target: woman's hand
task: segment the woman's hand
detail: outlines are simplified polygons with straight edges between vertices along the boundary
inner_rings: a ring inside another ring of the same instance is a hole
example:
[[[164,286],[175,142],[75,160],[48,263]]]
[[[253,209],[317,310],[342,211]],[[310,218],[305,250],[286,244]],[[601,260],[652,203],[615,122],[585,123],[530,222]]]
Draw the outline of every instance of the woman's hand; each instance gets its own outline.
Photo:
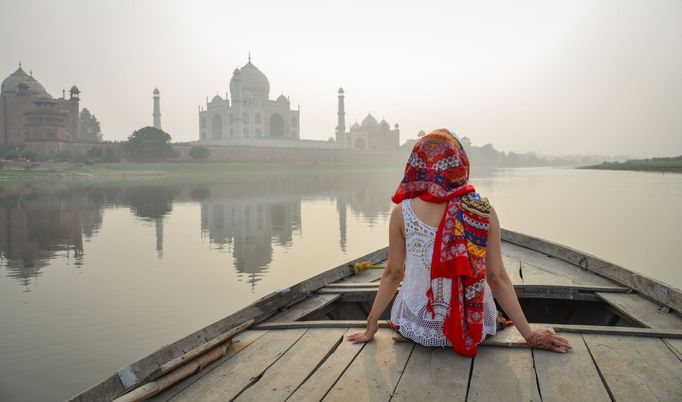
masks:
[[[378,330],[378,322],[373,322],[368,321],[367,326],[365,332],[360,332],[348,335],[346,339],[355,343],[360,343],[369,342],[374,336],[374,335]]]
[[[573,348],[572,347],[569,342],[564,338],[557,336],[553,329],[546,329],[542,330],[533,330],[531,334],[526,338],[526,341],[531,347],[544,349],[559,353],[565,353]]]

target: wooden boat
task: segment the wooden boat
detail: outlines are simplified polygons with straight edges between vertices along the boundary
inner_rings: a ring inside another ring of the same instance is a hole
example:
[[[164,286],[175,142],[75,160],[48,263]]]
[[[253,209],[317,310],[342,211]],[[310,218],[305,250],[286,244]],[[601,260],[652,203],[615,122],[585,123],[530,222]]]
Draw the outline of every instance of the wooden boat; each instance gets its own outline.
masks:
[[[355,263],[383,264],[388,256],[385,248],[262,298],[247,307],[124,368],[96,386],[74,397],[72,401],[127,400],[181,401],[240,400],[276,401],[325,400],[563,400],[607,401],[612,400],[682,400],[682,292],[663,283],[570,248],[511,231],[502,230],[504,260],[529,321],[551,327],[571,342],[575,349],[566,355],[528,348],[512,326],[485,341],[475,359],[458,356],[449,348],[427,348],[401,337],[382,320],[374,341],[364,344],[351,344],[344,336],[363,328],[383,270],[371,268],[355,274]]]

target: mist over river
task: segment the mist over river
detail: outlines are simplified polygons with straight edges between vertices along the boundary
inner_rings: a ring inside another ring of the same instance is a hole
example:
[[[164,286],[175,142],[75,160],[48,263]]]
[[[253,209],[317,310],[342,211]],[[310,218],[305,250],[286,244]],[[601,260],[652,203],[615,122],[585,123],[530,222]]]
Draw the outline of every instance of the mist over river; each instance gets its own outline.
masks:
[[[0,400],[63,400],[102,380],[120,368],[167,344],[242,308],[262,296],[387,245],[387,228],[391,205],[390,197],[401,177],[401,169],[368,171],[261,174],[249,172],[219,179],[199,178],[184,180],[145,179],[140,181],[91,183],[87,181],[25,184],[0,183]],[[515,168],[473,171],[472,183],[495,206],[503,227],[560,243],[590,253],[680,288],[682,284],[680,234],[682,223],[682,174],[670,174],[552,168]]]

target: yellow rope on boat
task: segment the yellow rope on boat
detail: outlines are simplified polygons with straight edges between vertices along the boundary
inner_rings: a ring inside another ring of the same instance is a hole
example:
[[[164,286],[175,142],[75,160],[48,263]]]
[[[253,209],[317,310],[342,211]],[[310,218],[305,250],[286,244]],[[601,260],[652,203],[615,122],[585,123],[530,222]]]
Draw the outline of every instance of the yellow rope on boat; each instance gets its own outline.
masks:
[[[354,271],[356,275],[363,271],[367,270],[368,269],[383,269],[386,267],[383,265],[377,265],[373,264],[370,262],[362,262],[354,264]]]

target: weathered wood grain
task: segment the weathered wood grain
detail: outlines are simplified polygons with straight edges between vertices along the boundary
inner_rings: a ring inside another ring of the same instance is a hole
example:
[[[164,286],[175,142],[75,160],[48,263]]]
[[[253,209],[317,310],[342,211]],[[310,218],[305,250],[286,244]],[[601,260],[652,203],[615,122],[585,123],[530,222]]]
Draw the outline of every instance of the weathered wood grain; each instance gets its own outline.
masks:
[[[682,338],[682,330],[674,329],[662,329],[627,327],[603,326],[563,324],[534,323],[530,325],[554,328],[558,332],[563,332],[605,334],[624,335],[647,337],[664,337],[677,339]],[[337,327],[362,328],[366,326],[366,320],[322,320],[320,321],[304,321],[273,323],[267,322],[254,326],[254,329],[259,329],[263,330],[270,329],[315,328],[330,328]],[[378,325],[382,328],[389,328],[387,320],[379,320]]]
[[[678,311],[682,311],[682,291],[659,281],[638,273],[633,272],[624,268],[596,257],[565,246],[523,234],[502,229],[502,237],[503,241],[533,250],[564,261],[590,271],[633,289],[657,301]]]
[[[635,322],[650,328],[671,329],[682,329],[682,320],[676,312],[672,311],[663,311],[659,310],[659,305],[637,294],[619,294],[598,292],[596,295],[627,317],[631,319]]]
[[[681,339],[664,338],[663,340],[669,347],[677,356],[681,361],[682,359],[682,339]]]
[[[660,339],[602,335],[583,335],[587,345],[614,398],[619,401],[682,401],[682,382],[680,377],[682,372],[682,362]]]
[[[663,340],[668,346],[677,356],[681,361],[682,359],[682,339],[681,339],[664,338]]]
[[[628,292],[629,288],[613,286],[604,286],[600,287],[596,286],[570,285],[566,286],[558,285],[516,284],[514,285],[518,298],[544,298],[570,300],[579,300],[596,301],[600,300],[593,293],[597,291],[606,292]],[[342,295],[338,302],[343,303],[372,302],[375,298],[379,286],[343,287],[327,286],[316,291],[319,294],[331,295],[335,294]]]
[[[543,401],[547,402],[556,401],[562,401],[609,402],[610,398],[582,337],[580,334],[560,334],[572,344],[573,350],[564,354],[556,353],[547,350],[533,349],[534,364]]]
[[[301,329],[270,331],[256,341],[251,345],[207,374],[197,381],[190,387],[177,394],[172,400],[193,401],[222,401],[229,400],[235,397],[258,378],[290,348],[297,342],[307,330]]]
[[[347,368],[360,351],[365,347],[366,343],[353,343],[345,339],[348,334],[362,331],[352,327],[345,332],[344,339],[327,359],[323,363],[287,400],[291,402],[304,401],[320,401]]]
[[[267,331],[257,330],[248,330],[235,336],[231,341],[231,346],[228,350],[227,354],[221,359],[211,364],[198,373],[174,385],[149,399],[150,402],[164,402],[169,400],[217,367],[238,353],[268,332]]]
[[[388,401],[393,392],[404,369],[406,363],[414,345],[403,343],[394,343],[391,338],[392,330],[379,329],[373,341],[368,343],[360,352],[323,400],[328,401]]]
[[[533,284],[542,283],[543,278],[542,273],[551,274],[573,285],[596,286],[616,286],[617,283],[565,261],[553,257],[543,253],[503,241],[503,251],[508,257],[518,261],[515,266],[517,270],[520,261],[523,271],[524,283]]]
[[[372,269],[368,269],[356,274],[346,277],[342,280],[336,283],[342,283],[346,284],[353,283],[358,283],[375,282],[380,280],[384,270],[383,268],[376,268]]]
[[[458,355],[449,347],[427,347],[416,344],[411,354],[391,401],[415,401],[419,400],[436,401],[444,401],[448,400],[459,401],[465,401],[472,359]]]
[[[531,349],[513,348],[496,348],[483,346],[478,349],[478,353],[473,362],[473,367],[467,401],[541,401],[533,366]]]
[[[340,298],[340,295],[328,294],[330,295],[313,295],[277,314],[268,320],[270,322],[278,322],[297,321],[316,314]]]
[[[248,388],[236,398],[236,401],[283,401],[296,390],[324,359],[343,341],[342,336],[346,332],[346,328],[334,328],[330,329],[319,329],[309,330],[279,359],[267,369],[257,382]]]

